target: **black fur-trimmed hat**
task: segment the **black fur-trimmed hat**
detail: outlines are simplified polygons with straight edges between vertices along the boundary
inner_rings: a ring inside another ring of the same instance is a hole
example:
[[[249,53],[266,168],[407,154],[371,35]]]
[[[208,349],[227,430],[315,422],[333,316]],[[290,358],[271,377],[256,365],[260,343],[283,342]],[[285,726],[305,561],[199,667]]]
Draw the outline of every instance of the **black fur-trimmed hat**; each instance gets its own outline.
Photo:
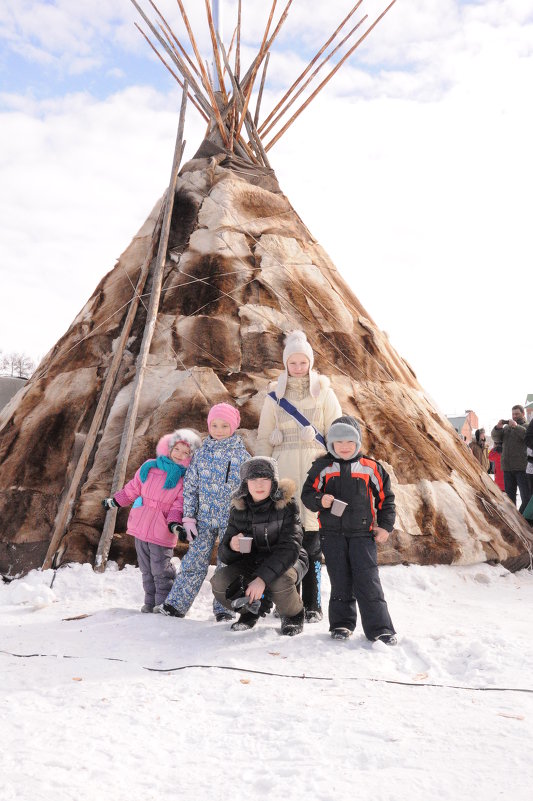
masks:
[[[248,492],[247,480],[259,478],[266,478],[272,480],[272,487],[270,497],[274,497],[278,489],[279,483],[279,474],[277,461],[270,457],[256,456],[258,457],[252,457],[242,464],[240,468],[240,474],[241,482],[239,487],[233,495],[234,498],[240,498],[245,496]]]

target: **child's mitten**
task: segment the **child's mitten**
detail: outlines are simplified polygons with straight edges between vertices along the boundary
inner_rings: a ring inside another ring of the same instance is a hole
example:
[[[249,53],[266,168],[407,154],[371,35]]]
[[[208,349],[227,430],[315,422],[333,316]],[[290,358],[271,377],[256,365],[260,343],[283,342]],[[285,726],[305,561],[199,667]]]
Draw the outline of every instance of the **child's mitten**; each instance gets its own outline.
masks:
[[[101,503],[103,507],[107,510],[111,509],[112,508],[117,508],[120,506],[113,497],[108,497],[110,498],[103,499]]]

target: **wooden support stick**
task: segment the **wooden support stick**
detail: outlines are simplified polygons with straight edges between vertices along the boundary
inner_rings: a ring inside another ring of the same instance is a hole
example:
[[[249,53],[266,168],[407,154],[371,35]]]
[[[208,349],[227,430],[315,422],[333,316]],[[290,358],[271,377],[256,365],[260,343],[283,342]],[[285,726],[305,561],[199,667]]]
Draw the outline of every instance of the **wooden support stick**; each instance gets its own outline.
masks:
[[[396,0],[392,1],[354,45],[352,46],[335,67],[286,124],[265,147],[266,152],[273,146],[292,124],[295,120],[305,109],[309,104],[336,73],[344,63],[390,9],[395,4]]]
[[[210,0],[205,0],[206,11],[209,29],[211,38],[214,60],[218,78],[219,86],[225,103],[227,103],[228,99],[224,84],[224,77],[220,58],[220,54],[217,45],[217,38],[210,5]]]
[[[288,110],[313,80],[325,64],[327,64],[335,54],[367,19],[369,15],[365,15],[349,32],[323,60],[288,102],[266,128],[262,132],[263,137],[272,130],[280,119],[285,115]]]
[[[177,67],[193,89],[196,97],[202,108],[209,118],[214,119],[213,110],[210,103],[206,98],[191,72],[184,63],[173,51],[167,44],[136,1],[137,0],[130,0],[152,32]]]
[[[228,60],[230,59],[233,48],[234,45],[237,32],[237,27],[235,27],[228,52]],[[225,74],[226,70],[225,66],[224,69],[223,74]]]
[[[331,43],[346,23],[360,6],[363,0],[359,0],[356,4],[320,49],[309,63],[305,70],[301,73],[279,102],[265,119],[257,131],[261,132],[277,112],[283,105],[294,90]]]
[[[134,23],[135,27],[137,28],[154,52],[181,87],[184,88],[184,84],[182,81],[165,61],[157,49],[137,23]],[[189,91],[188,96],[194,106],[199,112],[201,114],[205,121],[209,123],[209,119]]]
[[[69,487],[62,499],[58,510],[50,543],[41,569],[50,569],[53,565],[53,561],[65,532],[72,513],[74,504],[85,470],[94,447],[113,387],[117,375],[123,359],[123,353],[133,325],[142,293],[148,276],[150,266],[161,230],[161,219],[155,225],[150,248],[141,268],[135,289],[135,294],[130,303],[127,315],[110,365],[104,382],[98,403]]]
[[[167,196],[159,246],[153,275],[149,306],[143,337],[136,365],[136,372],[113,479],[112,492],[116,492],[123,484],[126,476],[127,464],[133,440],[145,369],[156,324],[167,252],[174,198],[179,168],[185,145],[183,138],[188,87],[187,83],[183,93],[173,162]],[[114,531],[117,509],[108,509],[95,560],[95,571],[103,572],[106,566]]]
[[[209,96],[223,143],[227,148],[229,143],[228,138],[227,131],[221,117],[219,108],[207,74],[204,67],[202,58],[197,46],[195,38],[186,13],[182,0],[177,0],[183,20],[186,26],[190,41],[194,51],[200,71],[203,77],[203,84]]]
[[[167,31],[167,39],[170,35],[172,38],[191,68],[201,81],[201,75],[181,43],[175,35],[162,13],[153,1],[154,0],[148,0],[161,19],[165,28]]]
[[[262,99],[266,76],[269,61],[270,57],[270,50],[266,56],[265,62],[262,75],[256,108],[254,118],[254,125],[257,130],[260,108]]]
[[[241,47],[240,43],[241,33],[241,20],[242,4],[242,0],[238,0],[238,11],[237,34],[237,39],[235,59],[235,75],[237,82],[240,80],[240,53]]]
[[[266,44],[264,49],[264,53],[269,51],[273,42],[277,36],[288,15],[290,7],[293,1],[294,0],[288,0],[287,4],[284,10],[272,35]],[[244,78],[240,84],[243,91],[246,91],[251,76],[254,69],[259,69],[262,59],[260,60],[258,55],[249,68]]]
[[[264,34],[259,53],[254,63],[251,75],[249,80],[245,98],[244,106],[241,112],[241,117],[237,127],[236,136],[238,138],[240,134],[246,115],[252,92],[255,78],[258,69],[263,59],[269,31],[277,2],[277,0],[273,0],[273,2],[267,24]]]
[[[248,111],[245,121],[246,128],[251,141],[265,166],[270,167],[269,161],[251,118]],[[241,114],[244,106],[244,100],[236,79],[231,70],[228,57],[226,54],[223,43],[218,39],[219,46],[221,51],[226,68],[232,84],[235,100],[238,105],[241,112]]]

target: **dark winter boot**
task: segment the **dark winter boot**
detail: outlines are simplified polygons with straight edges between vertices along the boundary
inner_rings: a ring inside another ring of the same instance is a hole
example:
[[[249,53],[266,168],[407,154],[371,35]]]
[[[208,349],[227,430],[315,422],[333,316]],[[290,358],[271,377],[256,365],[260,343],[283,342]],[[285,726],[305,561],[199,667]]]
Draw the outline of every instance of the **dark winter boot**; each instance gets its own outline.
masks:
[[[249,611],[246,611],[241,613],[237,621],[232,624],[231,630],[236,631],[240,631],[250,629],[256,625],[258,621],[258,615],[253,613]]]
[[[320,590],[321,576],[321,561],[317,559],[310,562],[309,569],[302,581],[302,599],[304,604],[306,621],[310,623],[322,620],[323,616],[321,605],[321,594]]]
[[[171,616],[181,618],[185,617],[185,614],[179,611],[173,606],[170,604],[164,603],[160,609],[160,613],[167,616]]]
[[[288,636],[295,636],[303,631],[304,619],[304,611],[303,608],[300,612],[293,616],[289,617],[281,617],[281,634]]]
[[[233,620],[234,616],[231,612],[227,611],[229,612],[220,612],[215,615],[215,618],[216,622],[227,622],[231,620]]]
[[[380,641],[384,643],[389,646],[397,646],[397,635],[391,632],[387,632],[379,635],[374,638],[374,641]]]
[[[343,627],[332,629],[331,634],[331,638],[338,640],[346,640],[352,635],[352,631],[347,628]]]

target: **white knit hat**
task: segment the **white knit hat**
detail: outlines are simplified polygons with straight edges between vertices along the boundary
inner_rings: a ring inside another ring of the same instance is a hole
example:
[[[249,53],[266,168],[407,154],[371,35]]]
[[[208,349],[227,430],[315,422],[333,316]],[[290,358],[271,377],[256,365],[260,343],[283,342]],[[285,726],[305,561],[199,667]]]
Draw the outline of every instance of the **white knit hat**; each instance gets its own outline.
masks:
[[[285,346],[283,353],[284,372],[280,374],[275,392],[277,398],[280,399],[284,396],[287,386],[288,377],[287,362],[290,356],[297,353],[305,355],[309,359],[310,365],[309,369],[310,389],[311,397],[317,398],[320,392],[320,383],[318,375],[312,368],[314,363],[314,353],[310,345],[304,332],[300,330],[295,330],[286,335]]]

